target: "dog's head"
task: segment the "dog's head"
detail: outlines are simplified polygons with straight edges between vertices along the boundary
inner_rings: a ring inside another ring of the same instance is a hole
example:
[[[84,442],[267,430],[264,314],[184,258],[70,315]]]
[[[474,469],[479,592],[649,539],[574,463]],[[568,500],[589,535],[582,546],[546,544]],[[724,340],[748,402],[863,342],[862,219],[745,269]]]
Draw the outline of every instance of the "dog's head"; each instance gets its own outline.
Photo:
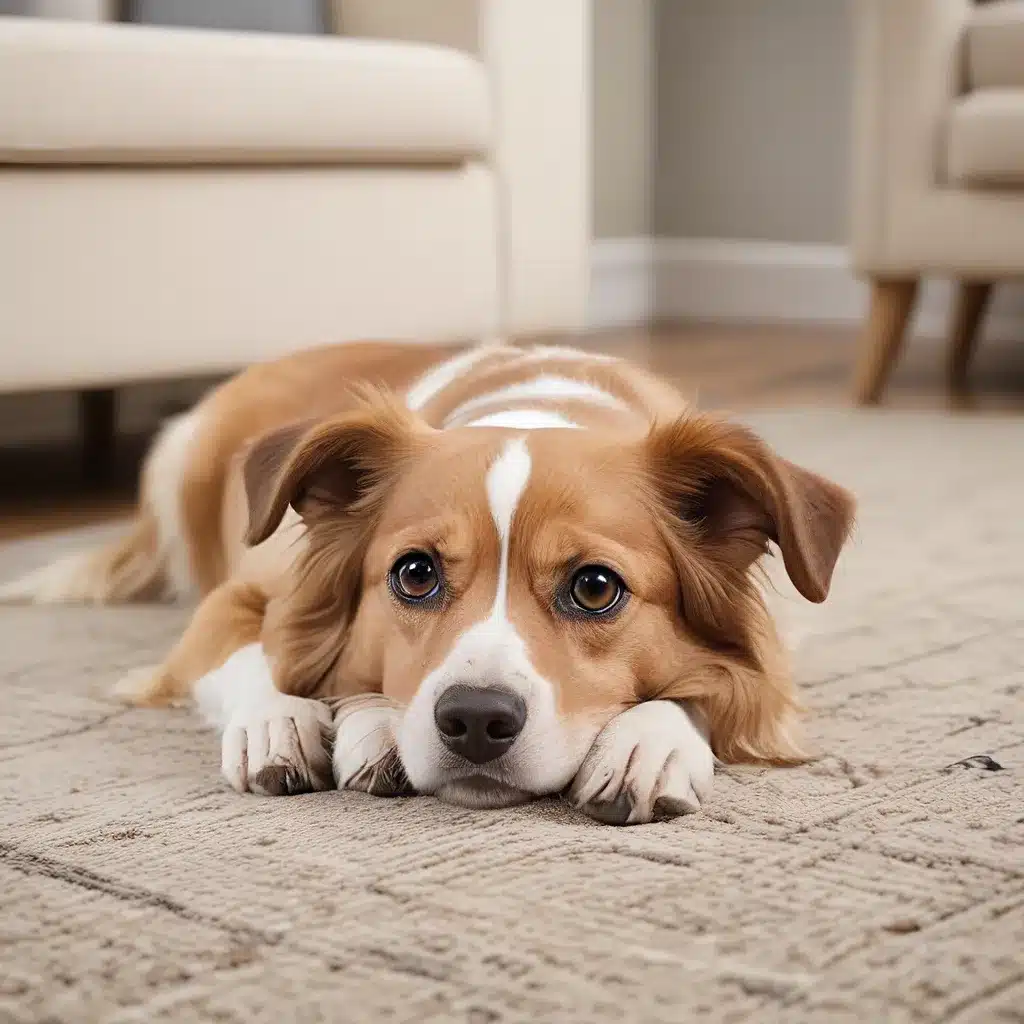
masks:
[[[751,570],[770,542],[777,543],[794,586],[810,601],[823,601],[851,523],[854,502],[841,488],[776,456],[747,429],[694,413],[635,437],[577,429],[517,431],[474,427],[434,431],[392,400],[378,394],[345,416],[281,429],[256,443],[244,467],[250,511],[249,543],[270,537],[290,505],[306,521],[306,544],[281,621],[280,672],[293,693],[327,695],[379,689],[406,707],[398,737],[401,759],[415,789],[462,803],[496,805],[562,789],[571,780],[600,729],[617,713],[647,698],[691,699],[703,709],[715,753],[729,760],[794,761],[802,756],[789,730],[794,703],[786,675],[772,664],[776,644]]]

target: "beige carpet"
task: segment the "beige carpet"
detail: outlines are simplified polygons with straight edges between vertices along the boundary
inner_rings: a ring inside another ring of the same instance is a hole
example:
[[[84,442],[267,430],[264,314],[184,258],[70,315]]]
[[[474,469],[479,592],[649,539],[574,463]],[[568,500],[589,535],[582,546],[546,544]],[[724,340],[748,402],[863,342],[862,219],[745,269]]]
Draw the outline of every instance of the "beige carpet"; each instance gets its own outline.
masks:
[[[615,1021],[677,1022],[699,1012],[711,1021],[1024,1021],[1024,420],[817,412],[758,415],[754,421],[783,451],[855,487],[864,502],[859,532],[825,608],[805,610],[787,599],[795,626],[807,634],[797,661],[821,761],[803,769],[721,773],[707,814],[626,831],[596,825],[551,802],[505,812],[469,812],[422,799],[387,801],[338,793],[286,799],[239,798],[219,784],[217,743],[189,714],[119,710],[96,695],[123,671],[160,654],[183,620],[175,610],[0,610],[0,1021]],[[57,541],[0,549],[0,578],[54,553]]]

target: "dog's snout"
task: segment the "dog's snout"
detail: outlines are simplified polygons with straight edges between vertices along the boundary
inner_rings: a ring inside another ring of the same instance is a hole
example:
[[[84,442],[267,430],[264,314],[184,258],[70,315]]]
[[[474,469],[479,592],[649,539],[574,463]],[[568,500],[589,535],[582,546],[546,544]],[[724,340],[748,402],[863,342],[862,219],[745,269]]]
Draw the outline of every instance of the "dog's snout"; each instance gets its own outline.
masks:
[[[469,686],[462,684],[454,684],[446,689],[437,700],[434,711],[435,722],[442,740],[449,749],[476,764],[483,764],[498,758],[511,747],[526,722],[527,708],[522,698],[502,688]]]

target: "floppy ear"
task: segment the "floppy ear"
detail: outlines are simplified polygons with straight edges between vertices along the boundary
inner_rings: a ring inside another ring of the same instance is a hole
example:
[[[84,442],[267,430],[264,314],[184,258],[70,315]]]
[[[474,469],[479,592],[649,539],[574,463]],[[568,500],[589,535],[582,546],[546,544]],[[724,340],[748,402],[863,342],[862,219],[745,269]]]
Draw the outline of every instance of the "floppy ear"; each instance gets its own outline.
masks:
[[[855,505],[852,495],[837,485],[776,455],[767,445],[748,429],[696,413],[652,430],[647,442],[648,466],[661,495],[677,516],[693,525],[701,541],[716,557],[736,568],[745,570],[766,551],[769,540],[779,545],[788,575],[799,592],[812,603],[825,601],[835,565],[852,527]]]
[[[408,411],[393,400],[379,394],[354,411],[320,421],[310,420],[286,425],[259,438],[248,451],[243,468],[249,515],[246,543],[253,547],[273,535],[290,505],[308,523],[324,513],[349,511],[410,454],[419,425]]]

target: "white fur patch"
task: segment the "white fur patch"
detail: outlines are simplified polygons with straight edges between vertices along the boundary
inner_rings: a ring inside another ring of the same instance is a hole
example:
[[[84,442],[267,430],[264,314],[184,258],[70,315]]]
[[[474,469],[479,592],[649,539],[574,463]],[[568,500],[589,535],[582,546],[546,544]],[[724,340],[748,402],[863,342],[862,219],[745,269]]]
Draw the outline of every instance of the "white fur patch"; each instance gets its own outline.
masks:
[[[332,716],[327,706],[318,701],[283,694],[275,687],[269,662],[261,644],[255,643],[238,650],[220,667],[207,674],[197,683],[194,691],[200,712],[208,723],[222,730],[222,773],[231,786],[239,792],[254,792],[270,795],[330,788],[333,783],[330,760],[325,739],[331,728]]]
[[[419,411],[424,407],[438,394],[482,360],[500,350],[501,344],[494,342],[490,342],[468,350],[432,368],[410,387],[406,394],[406,407],[413,411]]]
[[[274,684],[269,663],[261,644],[252,643],[236,651],[218,668],[206,674],[195,685],[194,694],[199,712],[208,725],[222,729],[231,718],[237,714],[260,709],[273,703],[276,697],[282,696]]]
[[[333,756],[334,778],[339,789],[353,789],[382,796],[392,796],[407,791],[405,777],[398,758],[396,733],[402,719],[402,710],[380,694],[363,694],[341,702],[335,710]]]
[[[143,493],[155,516],[158,526],[160,556],[164,561],[170,596],[185,597],[192,591],[192,575],[188,549],[185,541],[181,512],[181,487],[190,448],[199,424],[199,413],[193,411],[168,420],[156,440],[144,470]]]
[[[523,430],[550,429],[579,429],[579,425],[558,413],[550,410],[534,409],[517,409],[493,413],[467,423],[466,427],[487,427]]]
[[[523,355],[525,359],[534,360],[587,361],[602,363],[615,362],[616,358],[606,354],[590,352],[567,346],[535,345],[525,350]]]
[[[475,412],[506,402],[531,401],[578,401],[620,411],[627,410],[628,406],[615,396],[590,383],[554,375],[541,375],[529,380],[509,385],[498,390],[470,399],[454,410],[443,423],[446,428],[464,421]]]

